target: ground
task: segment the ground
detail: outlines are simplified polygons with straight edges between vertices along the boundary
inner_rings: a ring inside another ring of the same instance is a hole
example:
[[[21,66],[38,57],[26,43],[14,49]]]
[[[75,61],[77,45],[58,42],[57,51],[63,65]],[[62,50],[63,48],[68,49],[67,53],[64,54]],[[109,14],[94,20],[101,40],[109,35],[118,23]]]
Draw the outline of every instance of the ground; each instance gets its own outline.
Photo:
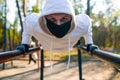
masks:
[[[5,64],[9,64],[9,65],[5,65],[7,66],[7,69],[3,70],[0,70],[0,80],[40,80],[40,72],[37,67],[37,64],[34,64],[33,62],[30,64],[28,64],[28,61],[22,60],[14,60],[13,62],[14,64],[12,68],[10,65],[10,61]],[[82,61],[82,76],[83,80],[120,80],[120,74],[115,71],[115,69],[110,65],[104,62],[97,60],[92,60],[90,61]],[[67,63],[65,62],[57,62],[53,61],[53,65],[54,63],[52,70],[49,65],[49,61],[45,61],[44,76],[44,80],[79,80],[78,66],[77,61],[72,61],[70,65],[69,69],[66,69]]]

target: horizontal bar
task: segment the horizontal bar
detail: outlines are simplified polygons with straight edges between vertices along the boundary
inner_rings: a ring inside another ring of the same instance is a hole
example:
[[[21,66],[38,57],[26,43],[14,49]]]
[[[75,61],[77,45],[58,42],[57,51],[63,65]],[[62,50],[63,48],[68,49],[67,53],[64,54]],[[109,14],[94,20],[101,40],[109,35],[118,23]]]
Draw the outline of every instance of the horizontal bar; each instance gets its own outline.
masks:
[[[0,63],[1,63],[12,60],[13,59],[17,58],[21,56],[26,56],[24,55],[33,54],[31,53],[39,50],[41,49],[38,47],[34,47],[36,48],[29,48],[29,51],[25,53],[23,51],[17,50],[8,51],[4,52],[0,52]]]
[[[93,56],[94,56],[100,59],[109,63],[115,67],[116,69],[120,71],[120,55],[110,52],[101,50],[100,49],[96,49],[92,52]],[[79,48],[85,51],[87,51],[87,48],[84,46],[77,46],[77,48]]]

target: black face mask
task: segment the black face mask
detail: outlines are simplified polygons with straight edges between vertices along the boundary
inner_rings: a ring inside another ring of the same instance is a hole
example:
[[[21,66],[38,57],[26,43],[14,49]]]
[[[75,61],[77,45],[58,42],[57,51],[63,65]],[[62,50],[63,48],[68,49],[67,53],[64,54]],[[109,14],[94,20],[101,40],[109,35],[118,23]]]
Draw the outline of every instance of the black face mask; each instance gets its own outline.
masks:
[[[71,20],[63,24],[59,25],[58,25],[51,21],[46,18],[47,22],[47,26],[49,30],[52,34],[58,38],[61,38],[65,36],[68,32],[71,26]]]

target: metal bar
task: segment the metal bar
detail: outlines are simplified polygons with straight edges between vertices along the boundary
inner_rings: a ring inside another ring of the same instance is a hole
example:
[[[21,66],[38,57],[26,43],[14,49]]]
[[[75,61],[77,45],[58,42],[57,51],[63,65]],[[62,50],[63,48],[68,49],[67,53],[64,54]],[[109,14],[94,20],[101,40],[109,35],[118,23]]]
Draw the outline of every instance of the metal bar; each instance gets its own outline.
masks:
[[[4,25],[4,41],[3,50],[5,53],[6,49],[6,41],[7,43],[6,36],[6,27],[7,19],[6,21],[7,17],[7,14],[6,9],[7,5],[7,1],[5,0],[5,11],[4,9],[5,13],[5,15],[4,22],[5,20]],[[5,69],[5,63],[2,64],[2,69]]]
[[[19,2],[20,1],[16,0],[16,4],[18,12],[19,20],[20,20],[21,30],[21,35],[23,31],[23,25],[21,13],[20,9]]]
[[[40,80],[43,80],[44,68],[44,51],[45,50],[41,49],[41,69]]]
[[[38,60],[37,58],[38,62],[38,71],[40,71],[40,51],[37,51]]]
[[[29,48],[29,51],[25,53],[19,50],[15,50],[3,52],[0,52],[0,63],[6,62],[12,60],[21,56],[28,55],[28,54],[32,54],[32,52],[34,52],[38,50],[40,50],[40,48],[38,47],[34,48]]]
[[[92,52],[93,56],[94,56],[98,58],[103,61],[105,61],[109,63],[119,71],[120,71],[120,55],[110,52],[101,50],[100,49],[96,49]],[[79,46],[77,47],[83,50],[87,51],[86,47],[84,46]]]
[[[87,0],[87,11],[86,12],[89,17],[90,15],[90,0]]]
[[[79,80],[82,80],[82,62],[81,51],[82,50],[78,49],[78,63],[79,75]]]

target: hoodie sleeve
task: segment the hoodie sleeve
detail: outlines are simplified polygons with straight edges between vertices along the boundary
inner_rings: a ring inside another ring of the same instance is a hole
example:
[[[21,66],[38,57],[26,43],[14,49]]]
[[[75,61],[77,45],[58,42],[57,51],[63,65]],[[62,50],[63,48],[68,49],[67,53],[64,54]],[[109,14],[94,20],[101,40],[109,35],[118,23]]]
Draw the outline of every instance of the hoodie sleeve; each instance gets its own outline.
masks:
[[[92,34],[91,21],[90,17],[85,14],[79,14],[78,16],[77,14],[76,21],[77,25],[80,29],[80,32],[83,36],[85,40],[85,44],[92,44],[93,42],[92,38]]]
[[[31,36],[32,37],[30,33],[30,30],[29,21],[30,23],[29,19],[30,21],[29,17],[30,16],[26,17],[23,23],[23,27],[22,40],[22,44],[30,44],[31,40]]]
[[[90,17],[86,15],[84,15],[83,19],[84,23],[83,21],[84,25],[84,28],[85,26],[87,30],[86,31],[86,32],[83,37],[84,37],[85,41],[85,44],[93,44],[92,36],[92,32],[91,21]]]
[[[85,42],[85,44],[93,44],[92,35],[92,30],[93,29],[89,28],[87,34],[86,32],[84,36]]]

